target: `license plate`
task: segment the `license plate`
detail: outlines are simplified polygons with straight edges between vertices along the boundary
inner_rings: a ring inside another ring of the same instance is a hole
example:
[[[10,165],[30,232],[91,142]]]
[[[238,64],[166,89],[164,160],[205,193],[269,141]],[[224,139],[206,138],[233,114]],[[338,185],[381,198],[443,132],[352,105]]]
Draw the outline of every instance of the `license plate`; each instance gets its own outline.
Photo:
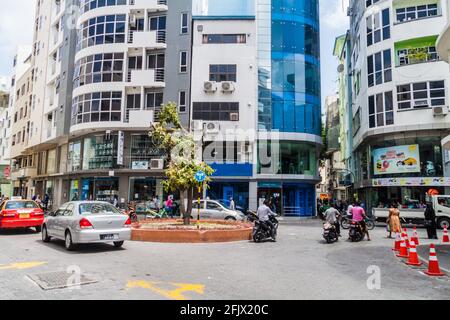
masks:
[[[118,234],[103,234],[105,235],[100,235],[100,240],[116,240],[120,237],[119,236]]]
[[[17,213],[20,214],[29,214],[32,212],[29,210],[18,210]]]
[[[20,214],[19,217],[21,219],[29,219],[30,218],[30,214]]]

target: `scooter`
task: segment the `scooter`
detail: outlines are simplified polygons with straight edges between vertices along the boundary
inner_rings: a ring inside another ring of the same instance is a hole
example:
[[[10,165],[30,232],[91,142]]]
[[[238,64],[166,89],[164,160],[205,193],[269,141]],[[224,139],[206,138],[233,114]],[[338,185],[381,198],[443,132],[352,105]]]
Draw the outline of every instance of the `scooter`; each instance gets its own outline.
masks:
[[[365,233],[363,232],[361,224],[359,222],[352,220],[349,229],[349,239],[353,242],[359,242],[363,240],[365,236]]]
[[[339,239],[339,235],[338,237],[337,231],[335,226],[327,222],[325,222],[323,228],[323,236],[327,243],[330,244],[338,241]]]

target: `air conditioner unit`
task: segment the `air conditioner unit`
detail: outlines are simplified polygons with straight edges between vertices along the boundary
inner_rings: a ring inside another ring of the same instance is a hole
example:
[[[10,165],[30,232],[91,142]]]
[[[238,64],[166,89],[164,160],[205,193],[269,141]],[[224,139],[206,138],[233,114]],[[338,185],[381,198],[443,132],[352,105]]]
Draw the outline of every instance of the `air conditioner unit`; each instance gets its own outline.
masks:
[[[433,114],[435,117],[440,116],[445,116],[447,115],[449,111],[447,106],[435,106],[437,107],[433,107]]]
[[[164,168],[164,159],[152,159],[150,163],[150,169],[153,170],[163,170]]]
[[[210,122],[206,124],[206,128],[205,132],[209,134],[216,133],[218,133],[220,129],[220,124],[216,122]]]
[[[226,81],[221,83],[223,93],[224,92],[233,92],[235,90],[234,85],[234,83],[229,81]]]
[[[203,131],[203,121],[201,120],[195,120],[193,121],[192,122],[192,130],[195,131]]]
[[[136,16],[134,14],[130,14],[129,18],[129,22],[131,27],[136,27],[137,21]]]
[[[239,113],[230,113],[230,121],[239,121]]]
[[[204,91],[207,92],[216,92],[217,90],[217,86],[216,82],[210,81],[205,81],[204,84]]]

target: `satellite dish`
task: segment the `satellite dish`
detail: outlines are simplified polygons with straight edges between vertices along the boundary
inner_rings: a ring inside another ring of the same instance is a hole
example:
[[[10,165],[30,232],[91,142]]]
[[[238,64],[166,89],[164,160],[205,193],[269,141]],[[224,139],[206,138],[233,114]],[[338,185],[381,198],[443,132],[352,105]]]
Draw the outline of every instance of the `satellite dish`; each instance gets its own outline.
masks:
[[[337,69],[338,72],[341,73],[344,71],[344,65],[342,64],[340,64]]]

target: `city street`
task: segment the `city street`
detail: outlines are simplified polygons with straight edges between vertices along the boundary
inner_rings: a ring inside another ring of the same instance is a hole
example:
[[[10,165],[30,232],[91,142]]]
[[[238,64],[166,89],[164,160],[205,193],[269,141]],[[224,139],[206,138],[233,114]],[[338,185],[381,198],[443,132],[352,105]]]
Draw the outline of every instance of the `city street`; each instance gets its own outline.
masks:
[[[62,242],[53,240],[50,244],[43,244],[39,235],[29,231],[0,231],[0,299],[207,299],[397,299],[447,299],[450,295],[450,281],[448,277],[433,279],[405,265],[390,251],[394,240],[387,240],[384,227],[372,231],[372,242],[351,243],[345,240],[348,232],[344,231],[342,240],[338,244],[326,245],[321,236],[321,222],[314,220],[308,220],[296,225],[280,225],[279,242],[258,244],[247,242],[216,244],[164,244],[127,242],[123,249],[115,249],[109,245],[80,246],[76,252],[67,252]],[[79,268],[84,275],[98,282],[84,285],[79,289],[67,289],[43,290],[29,278],[39,274],[59,271],[66,272]],[[379,267],[381,274],[381,289],[368,290],[367,280],[371,275],[366,272],[369,266]],[[440,247],[439,258],[447,267],[448,249]],[[425,237],[425,230],[419,229],[420,238]]]

